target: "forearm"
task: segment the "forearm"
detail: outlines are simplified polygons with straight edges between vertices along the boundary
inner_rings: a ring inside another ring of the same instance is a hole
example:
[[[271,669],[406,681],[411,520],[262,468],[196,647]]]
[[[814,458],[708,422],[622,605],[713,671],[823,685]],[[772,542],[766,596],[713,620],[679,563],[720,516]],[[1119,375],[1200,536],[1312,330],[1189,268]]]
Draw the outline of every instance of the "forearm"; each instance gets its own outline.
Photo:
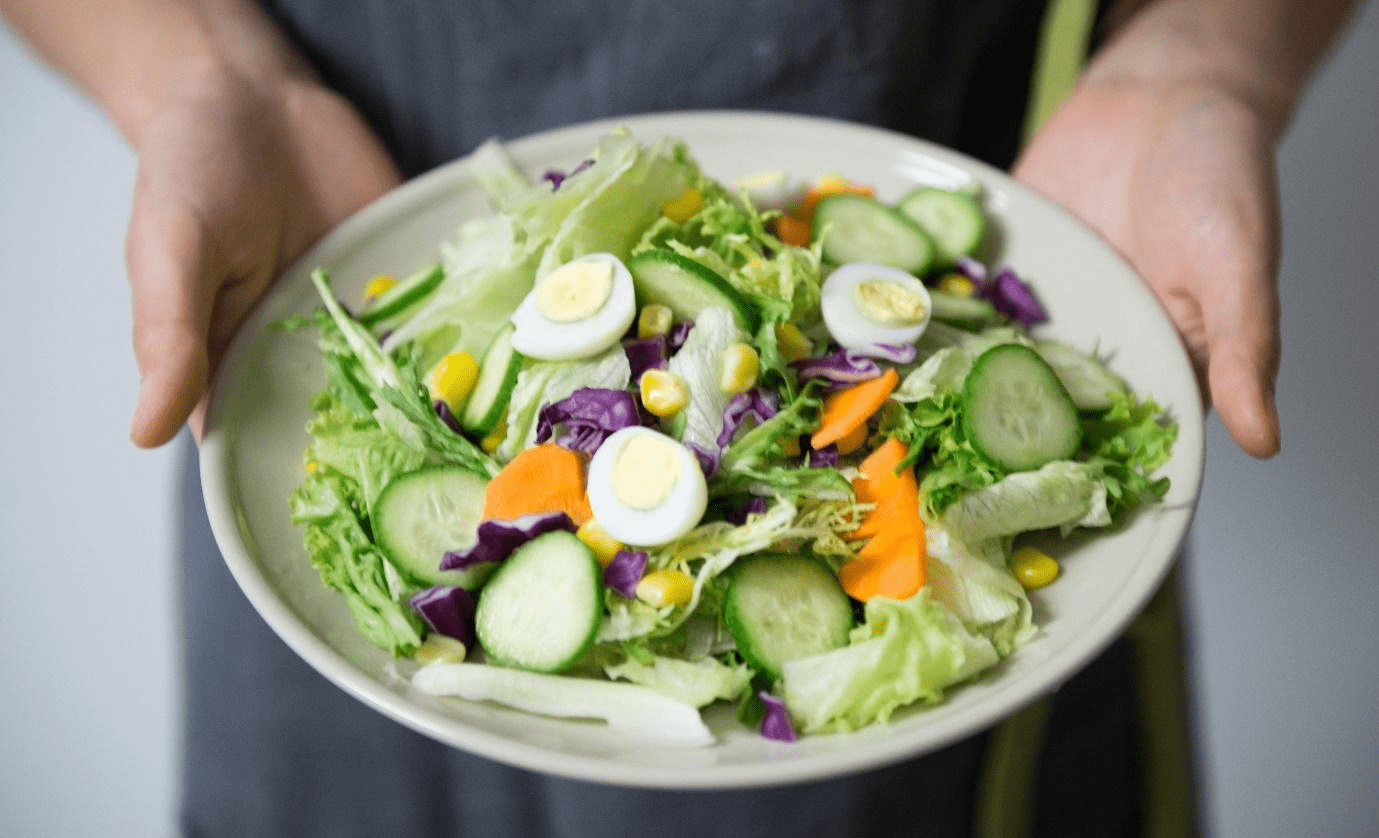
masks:
[[[1094,57],[1084,78],[1089,83],[1132,83],[1148,81],[1214,87],[1239,97],[1264,118],[1275,139],[1281,136],[1312,74],[1339,35],[1357,5],[1357,0],[1120,0],[1108,15],[1109,38]]]
[[[249,0],[0,0],[0,12],[44,57],[90,95],[137,150],[143,126],[177,87],[206,74],[226,74],[265,85],[312,77],[309,67],[293,50],[269,18]]]

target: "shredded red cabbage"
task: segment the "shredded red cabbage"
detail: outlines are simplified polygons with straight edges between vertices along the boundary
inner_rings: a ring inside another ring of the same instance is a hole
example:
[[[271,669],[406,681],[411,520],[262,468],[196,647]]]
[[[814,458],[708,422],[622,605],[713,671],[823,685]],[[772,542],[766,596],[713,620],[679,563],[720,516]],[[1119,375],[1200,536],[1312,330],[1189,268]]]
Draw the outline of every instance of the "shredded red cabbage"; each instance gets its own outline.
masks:
[[[478,525],[476,542],[468,548],[445,553],[439,564],[440,570],[464,569],[479,563],[502,561],[518,548],[538,536],[552,531],[563,530],[573,533],[577,530],[573,522],[565,512],[552,512],[525,515],[511,520],[485,520]]]
[[[538,442],[545,442],[553,436],[558,425],[564,427],[564,433],[555,440],[561,447],[592,454],[613,433],[623,428],[642,424],[642,417],[636,397],[630,391],[596,388],[581,388],[565,399],[542,408],[539,414],[536,437]]]
[[[982,295],[990,301],[998,311],[1014,320],[1029,325],[1046,321],[1049,317],[1034,295],[1032,290],[1010,267],[1003,267],[997,273],[994,279],[982,287]]]
[[[765,421],[775,415],[779,408],[779,395],[776,391],[761,388],[754,389],[735,395],[724,409],[722,430],[716,440],[720,448],[727,447],[745,420],[750,417],[758,424]]]
[[[721,458],[721,451],[708,449],[692,441],[686,441],[682,443],[695,454],[701,469],[706,479],[712,477],[718,466]]]
[[[625,598],[631,599],[635,598],[637,585],[644,576],[649,557],[648,552],[640,551],[619,550],[605,569],[603,578],[606,586]]]
[[[830,444],[817,449],[813,448],[811,444],[811,436],[804,435],[799,438],[803,457],[810,467],[836,467],[839,457],[836,444]]]
[[[725,515],[724,520],[737,526],[741,526],[745,524],[749,515],[764,513],[767,509],[767,503],[765,498],[760,496],[752,496],[747,502],[731,510]]]
[[[873,344],[867,346],[851,348],[841,348],[822,356],[800,360],[792,363],[800,379],[824,378],[837,383],[851,384],[879,377],[883,371],[874,359],[878,358],[896,364],[911,364],[917,357],[918,349],[913,345]]]
[[[444,400],[437,399],[433,401],[432,406],[434,411],[444,423],[449,428],[457,434],[462,434],[462,427],[457,418]]]
[[[462,587],[438,585],[419,592],[409,599],[409,603],[414,610],[434,632],[459,640],[468,649],[475,645],[474,613],[476,604],[470,593]]]
[[[543,174],[542,178],[552,184],[552,191],[557,190],[565,179],[579,173],[590,166],[594,163],[594,159],[586,159],[579,164],[573,169],[568,172],[562,172],[554,169],[548,170]]]
[[[988,270],[985,264],[969,256],[957,257],[954,263],[954,268],[960,273],[971,279],[978,288],[982,288],[987,279]]]
[[[765,712],[759,729],[762,736],[768,739],[785,742],[794,742],[798,737],[791,716],[783,700],[765,691],[760,691],[758,694],[765,707]]]
[[[642,374],[650,369],[665,369],[668,365],[669,355],[666,336],[655,336],[645,339],[624,340],[621,345],[628,360],[631,372],[631,378],[633,382],[639,381]]]
[[[667,336],[668,343],[670,350],[677,350],[683,345],[694,325],[693,320],[686,320],[674,324]]]

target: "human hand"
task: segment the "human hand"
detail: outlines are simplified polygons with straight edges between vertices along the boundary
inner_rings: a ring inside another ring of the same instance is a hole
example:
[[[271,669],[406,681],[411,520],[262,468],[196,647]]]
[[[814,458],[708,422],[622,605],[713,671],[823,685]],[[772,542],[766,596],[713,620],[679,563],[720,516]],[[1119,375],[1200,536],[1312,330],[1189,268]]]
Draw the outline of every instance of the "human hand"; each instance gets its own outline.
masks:
[[[1221,86],[1180,82],[1163,84],[1141,79],[1111,78],[1085,82],[1030,142],[1015,165],[1014,174],[1082,219],[1120,251],[1153,290],[1184,340],[1204,395],[1238,445],[1253,457],[1268,458],[1279,450],[1281,430],[1273,396],[1280,351],[1278,294],[1279,220],[1273,130],[1265,116],[1242,97]]]
[[[142,380],[129,434],[139,447],[159,446],[174,437],[184,422],[201,439],[209,381],[236,329],[269,284],[311,244],[347,216],[399,182],[398,172],[379,142],[351,106],[335,94],[305,79],[294,79],[274,86],[213,70],[185,77],[141,129],[137,146],[139,158],[126,250],[133,305],[133,345]]]

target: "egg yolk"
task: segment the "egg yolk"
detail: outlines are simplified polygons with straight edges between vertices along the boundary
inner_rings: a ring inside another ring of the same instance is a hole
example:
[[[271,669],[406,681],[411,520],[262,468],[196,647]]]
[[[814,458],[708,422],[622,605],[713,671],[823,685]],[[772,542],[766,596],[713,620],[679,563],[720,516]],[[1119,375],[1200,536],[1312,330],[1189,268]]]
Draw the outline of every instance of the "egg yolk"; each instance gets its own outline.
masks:
[[[585,319],[597,312],[608,299],[612,291],[614,270],[612,264],[597,260],[589,260],[565,265],[552,273],[536,290],[537,309],[548,319],[555,322],[572,322]]]
[[[925,302],[921,295],[897,282],[886,280],[869,280],[858,283],[854,288],[854,301],[859,311],[869,319],[877,323],[890,326],[910,326],[923,323],[926,313]]]
[[[656,508],[665,502],[680,478],[682,465],[675,443],[652,434],[639,434],[627,441],[618,453],[613,472],[613,489],[620,501],[633,509],[646,510]]]

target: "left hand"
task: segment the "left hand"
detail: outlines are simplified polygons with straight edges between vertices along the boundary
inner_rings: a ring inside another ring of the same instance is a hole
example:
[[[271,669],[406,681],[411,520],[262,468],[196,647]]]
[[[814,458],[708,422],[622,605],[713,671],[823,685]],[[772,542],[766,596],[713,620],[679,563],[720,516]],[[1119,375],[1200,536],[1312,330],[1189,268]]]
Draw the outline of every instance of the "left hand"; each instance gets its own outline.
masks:
[[[1188,81],[1160,82],[1138,78],[1090,78],[1062,106],[1024,150],[1014,169],[1015,175],[1082,219],[1120,252],[1154,291],[1183,339],[1205,397],[1239,446],[1253,457],[1268,458],[1280,449],[1280,428],[1273,394],[1280,356],[1279,305],[1276,283],[1279,258],[1279,217],[1273,131],[1266,116],[1226,87]]]

